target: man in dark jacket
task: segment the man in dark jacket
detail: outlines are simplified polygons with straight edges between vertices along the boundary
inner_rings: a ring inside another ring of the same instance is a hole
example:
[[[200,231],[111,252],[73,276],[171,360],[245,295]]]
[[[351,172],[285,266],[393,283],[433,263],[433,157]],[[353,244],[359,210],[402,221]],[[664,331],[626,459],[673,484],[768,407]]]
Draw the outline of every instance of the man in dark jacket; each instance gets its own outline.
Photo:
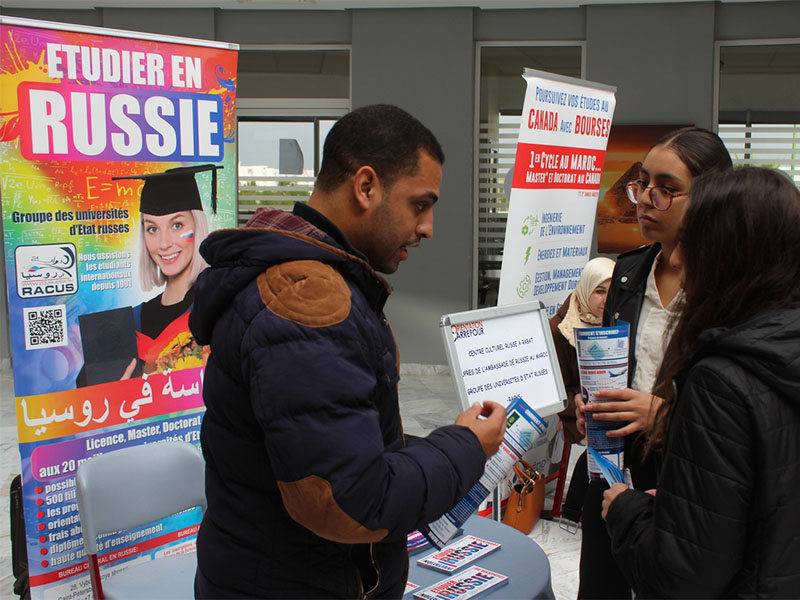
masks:
[[[406,534],[435,519],[461,499],[481,475],[486,458],[497,450],[505,428],[505,410],[490,401],[461,414],[454,425],[439,428],[423,439],[404,436],[397,404],[398,360],[394,339],[382,310],[391,288],[376,272],[393,273],[411,249],[433,234],[433,207],[438,198],[443,153],[433,134],[413,117],[396,107],[380,105],[360,108],[339,120],[326,139],[321,170],[308,205],[296,204],[293,213],[260,208],[244,229],[214,232],[201,247],[210,268],[200,275],[190,325],[196,340],[212,347],[204,381],[205,416],[200,437],[207,464],[206,487],[209,506],[198,535],[197,597],[327,598],[334,597],[402,597],[407,574]]]

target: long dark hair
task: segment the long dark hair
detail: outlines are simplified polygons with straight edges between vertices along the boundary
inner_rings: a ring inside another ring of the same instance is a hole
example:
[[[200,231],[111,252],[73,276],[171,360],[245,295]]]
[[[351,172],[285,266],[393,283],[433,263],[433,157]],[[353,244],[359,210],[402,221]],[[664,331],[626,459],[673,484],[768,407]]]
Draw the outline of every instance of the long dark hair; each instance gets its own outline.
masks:
[[[732,327],[745,322],[761,311],[800,305],[800,192],[788,176],[776,170],[752,167],[742,167],[724,172],[710,172],[694,179],[679,237],[679,250],[683,266],[685,303],[666,352],[662,374],[654,393],[665,399],[656,413],[655,422],[648,439],[648,450],[660,447],[665,441],[669,411],[674,398],[672,380],[684,364],[701,331],[718,327]]]
[[[651,149],[662,146],[673,150],[687,167],[693,178],[712,170],[724,170],[732,168],[732,160],[723,142],[714,132],[698,127],[686,127],[668,133],[656,142]]]

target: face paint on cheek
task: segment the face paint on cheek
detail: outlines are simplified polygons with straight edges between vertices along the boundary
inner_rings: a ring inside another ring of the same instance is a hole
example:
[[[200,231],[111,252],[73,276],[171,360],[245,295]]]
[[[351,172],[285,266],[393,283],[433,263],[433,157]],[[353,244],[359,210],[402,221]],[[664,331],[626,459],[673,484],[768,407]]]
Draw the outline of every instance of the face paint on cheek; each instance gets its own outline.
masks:
[[[183,239],[194,239],[194,232],[190,232],[192,231],[189,232],[180,234],[180,237]]]

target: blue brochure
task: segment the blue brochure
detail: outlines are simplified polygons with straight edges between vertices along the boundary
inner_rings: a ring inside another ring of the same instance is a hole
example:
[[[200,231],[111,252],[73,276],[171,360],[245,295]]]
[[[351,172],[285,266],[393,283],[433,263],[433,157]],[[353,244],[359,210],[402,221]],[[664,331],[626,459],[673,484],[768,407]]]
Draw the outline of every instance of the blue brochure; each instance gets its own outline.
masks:
[[[611,485],[615,483],[626,483],[623,471],[613,463],[593,448],[588,447],[588,451],[601,470],[603,478]]]

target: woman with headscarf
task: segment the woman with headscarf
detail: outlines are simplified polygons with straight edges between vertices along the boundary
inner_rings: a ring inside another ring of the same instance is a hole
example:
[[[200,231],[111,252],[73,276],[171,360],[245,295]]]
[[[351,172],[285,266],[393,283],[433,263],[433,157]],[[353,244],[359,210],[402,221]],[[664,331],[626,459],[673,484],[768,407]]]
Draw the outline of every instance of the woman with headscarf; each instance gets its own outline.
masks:
[[[551,332],[567,396],[568,404],[567,408],[559,414],[565,433],[565,443],[576,443],[584,437],[576,427],[575,396],[580,393],[580,380],[578,370],[574,334],[574,328],[596,327],[601,326],[605,303],[615,264],[613,260],[602,256],[588,261],[582,272],[577,286],[550,321]]]

